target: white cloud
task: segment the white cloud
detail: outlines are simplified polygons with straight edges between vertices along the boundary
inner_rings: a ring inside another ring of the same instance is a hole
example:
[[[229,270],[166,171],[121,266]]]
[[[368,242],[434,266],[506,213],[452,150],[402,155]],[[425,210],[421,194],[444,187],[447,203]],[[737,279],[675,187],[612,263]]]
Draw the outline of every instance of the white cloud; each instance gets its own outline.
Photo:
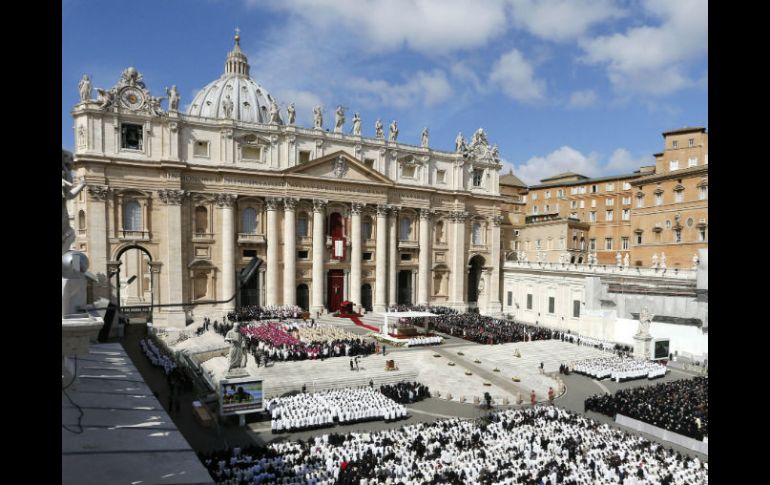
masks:
[[[539,100],[543,98],[546,91],[545,82],[535,78],[535,74],[534,69],[523,56],[520,51],[513,49],[499,58],[495,63],[489,77],[490,82],[500,87],[504,94],[517,101],[526,102]]]
[[[652,155],[648,155],[635,159],[631,155],[629,151],[623,148],[618,148],[613,152],[604,168],[607,174],[616,174],[629,173],[639,169],[642,165],[652,165],[656,162]]]
[[[452,89],[443,71],[435,70],[431,72],[419,71],[407,81],[401,84],[392,84],[382,80],[369,80],[361,78],[352,79],[346,85],[350,92],[354,94],[362,104],[373,107],[377,106],[392,107],[399,109],[406,109],[412,107],[430,107],[448,99],[452,93]]]
[[[303,19],[317,29],[345,31],[348,41],[357,42],[356,49],[368,49],[377,51],[398,49],[405,45],[416,51],[430,54],[451,52],[455,50],[481,47],[507,29],[507,4],[505,0],[484,0],[483,5],[465,0],[287,0],[280,2],[268,2],[264,0],[246,0],[248,5],[271,8],[289,12]]]
[[[574,39],[582,35],[594,24],[613,18],[623,16],[624,12],[613,4],[610,0],[512,0],[514,25],[527,31],[540,38],[553,41],[564,41]]]
[[[568,107],[575,108],[581,108],[590,106],[594,104],[597,100],[597,95],[595,91],[590,89],[588,90],[582,90],[573,92],[568,103]]]
[[[599,174],[599,155],[593,152],[587,156],[568,146],[564,146],[544,156],[533,157],[523,164],[515,166],[514,172],[521,180],[530,185],[539,184],[541,179],[549,177],[565,172],[572,172],[591,177]]]
[[[652,15],[662,19],[661,26],[644,26],[632,28],[623,33],[582,40],[580,44],[586,53],[582,60],[593,64],[606,65],[608,77],[617,91],[627,93],[643,93],[655,95],[666,95],[693,84],[687,73],[687,65],[702,58],[708,51],[708,0],[683,0],[672,2],[661,0],[649,0],[643,5]]]

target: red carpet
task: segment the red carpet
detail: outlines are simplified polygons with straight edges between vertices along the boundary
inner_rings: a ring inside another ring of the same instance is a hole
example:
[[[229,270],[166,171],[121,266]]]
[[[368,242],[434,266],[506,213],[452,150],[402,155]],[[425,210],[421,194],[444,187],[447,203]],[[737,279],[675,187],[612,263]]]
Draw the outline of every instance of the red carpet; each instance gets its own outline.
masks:
[[[377,332],[381,331],[377,328],[366,324],[364,324],[357,316],[351,315],[347,317],[350,318],[356,325],[373,331]]]

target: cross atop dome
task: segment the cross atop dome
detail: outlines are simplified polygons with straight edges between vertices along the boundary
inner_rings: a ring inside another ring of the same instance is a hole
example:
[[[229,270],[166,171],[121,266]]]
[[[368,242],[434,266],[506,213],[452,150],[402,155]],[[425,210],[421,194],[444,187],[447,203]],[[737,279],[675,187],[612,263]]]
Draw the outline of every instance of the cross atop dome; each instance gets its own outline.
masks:
[[[237,26],[235,29],[235,36],[234,38],[237,46],[238,45],[239,47],[240,37],[240,30]]]
[[[246,55],[240,50],[240,30],[237,26],[235,29],[235,44],[231,52],[228,54],[225,67],[225,74],[233,74],[249,76],[250,67]]]

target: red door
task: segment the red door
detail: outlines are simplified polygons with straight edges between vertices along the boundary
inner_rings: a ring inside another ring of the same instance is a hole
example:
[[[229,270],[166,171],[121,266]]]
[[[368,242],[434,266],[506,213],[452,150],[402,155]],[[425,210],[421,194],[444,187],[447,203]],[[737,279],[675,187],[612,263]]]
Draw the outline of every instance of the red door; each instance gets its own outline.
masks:
[[[329,312],[338,311],[343,300],[344,290],[344,275],[342,270],[329,270],[327,286],[328,290],[328,308]]]

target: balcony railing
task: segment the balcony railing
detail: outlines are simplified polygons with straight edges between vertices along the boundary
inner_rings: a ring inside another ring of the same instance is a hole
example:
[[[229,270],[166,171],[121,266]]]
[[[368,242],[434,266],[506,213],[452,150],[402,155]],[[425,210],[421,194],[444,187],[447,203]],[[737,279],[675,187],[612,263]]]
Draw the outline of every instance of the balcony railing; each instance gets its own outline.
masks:
[[[212,240],[213,238],[213,233],[194,232],[192,238],[194,240]]]
[[[399,240],[398,243],[398,247],[399,249],[408,248],[414,248],[414,249],[418,248],[418,241],[406,240]]]
[[[248,233],[238,233],[237,243],[245,243],[260,244],[266,242],[264,234]]]

